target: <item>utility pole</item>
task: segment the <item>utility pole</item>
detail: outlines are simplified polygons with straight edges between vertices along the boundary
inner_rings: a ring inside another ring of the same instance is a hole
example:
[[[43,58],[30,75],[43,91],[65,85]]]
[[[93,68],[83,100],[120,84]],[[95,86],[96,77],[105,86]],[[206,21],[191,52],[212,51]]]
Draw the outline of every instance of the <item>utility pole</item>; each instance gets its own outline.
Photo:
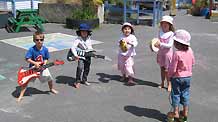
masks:
[[[170,16],[176,16],[176,0],[170,0]]]

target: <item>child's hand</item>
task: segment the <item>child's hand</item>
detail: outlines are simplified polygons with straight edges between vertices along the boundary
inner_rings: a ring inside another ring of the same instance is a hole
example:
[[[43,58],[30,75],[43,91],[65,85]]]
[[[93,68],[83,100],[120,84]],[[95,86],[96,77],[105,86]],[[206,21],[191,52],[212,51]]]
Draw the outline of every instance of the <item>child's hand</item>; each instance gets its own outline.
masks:
[[[77,62],[80,58],[80,56],[75,56],[75,59]]]
[[[40,68],[41,64],[41,62],[35,62],[34,64],[35,68]]]
[[[134,46],[131,42],[127,41],[127,45],[128,44],[132,46]]]
[[[158,40],[154,45],[155,47],[160,48],[160,42]]]

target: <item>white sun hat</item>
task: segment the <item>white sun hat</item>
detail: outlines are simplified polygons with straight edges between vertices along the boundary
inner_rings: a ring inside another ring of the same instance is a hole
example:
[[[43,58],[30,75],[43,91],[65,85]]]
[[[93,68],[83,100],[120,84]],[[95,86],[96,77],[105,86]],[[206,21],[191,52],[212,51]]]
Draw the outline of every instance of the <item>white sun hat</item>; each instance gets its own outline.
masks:
[[[173,25],[173,18],[170,16],[167,15],[163,16],[161,21],[159,22],[167,22]]]
[[[176,31],[175,30],[175,34],[173,38],[174,40],[185,45],[190,46],[190,43],[191,37],[190,33],[185,30],[181,29],[180,29]]]
[[[126,23],[123,23],[122,27],[127,26],[131,26],[129,27],[133,28],[132,24],[128,22],[124,22]]]

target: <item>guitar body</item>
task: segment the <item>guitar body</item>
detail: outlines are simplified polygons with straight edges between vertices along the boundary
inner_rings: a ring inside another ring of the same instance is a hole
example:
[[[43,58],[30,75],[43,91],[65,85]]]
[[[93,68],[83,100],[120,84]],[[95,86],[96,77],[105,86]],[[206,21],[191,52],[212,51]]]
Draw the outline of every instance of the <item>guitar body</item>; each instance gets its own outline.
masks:
[[[75,56],[71,50],[70,48],[67,54],[67,60],[70,61],[76,61],[76,57]],[[77,55],[81,57],[80,58],[85,60],[85,57],[87,56],[85,56],[87,52],[83,50],[78,49],[77,51]],[[95,52],[93,51],[88,51],[91,52]]]
[[[27,85],[30,80],[34,78],[38,78],[40,74],[41,73],[33,70],[34,69],[26,70],[22,67],[20,67],[18,71],[17,77],[18,75],[18,80],[17,81],[19,86]]]
[[[43,65],[39,68],[37,69],[33,67],[31,68],[27,68],[21,67],[19,68],[17,76],[18,76],[18,80],[17,81],[19,86],[23,86],[28,84],[28,83],[31,79],[40,77],[40,73],[45,69],[52,66],[56,65],[60,65],[64,64],[64,61],[55,60],[54,62],[51,62],[45,65]]]

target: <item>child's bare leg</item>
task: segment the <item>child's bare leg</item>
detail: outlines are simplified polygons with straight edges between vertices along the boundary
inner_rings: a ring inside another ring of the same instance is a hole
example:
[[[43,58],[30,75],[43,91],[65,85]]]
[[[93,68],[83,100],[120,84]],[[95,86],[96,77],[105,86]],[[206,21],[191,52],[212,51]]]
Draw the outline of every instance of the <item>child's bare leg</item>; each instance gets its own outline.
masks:
[[[166,70],[165,75],[167,79],[167,91],[170,92],[171,92],[172,88],[171,82],[169,77],[168,79],[168,72]]]
[[[48,84],[50,91],[51,92],[55,94],[58,94],[58,91],[53,88],[53,86],[52,81],[48,81]]]
[[[174,117],[176,118],[179,118],[179,107],[174,107],[174,111],[175,115]]]
[[[184,117],[187,117],[188,115],[188,106],[183,106],[183,113]]]
[[[167,91],[170,92],[171,92],[172,88],[171,81],[170,80],[166,81],[168,82],[168,86]]]
[[[21,86],[21,89],[19,97],[18,96],[17,102],[20,102],[22,99],[26,90],[27,85],[23,85],[25,86]]]
[[[165,68],[164,67],[160,67],[161,69],[161,83],[159,87],[159,88],[163,88],[164,86],[164,82],[166,78],[165,72]]]

